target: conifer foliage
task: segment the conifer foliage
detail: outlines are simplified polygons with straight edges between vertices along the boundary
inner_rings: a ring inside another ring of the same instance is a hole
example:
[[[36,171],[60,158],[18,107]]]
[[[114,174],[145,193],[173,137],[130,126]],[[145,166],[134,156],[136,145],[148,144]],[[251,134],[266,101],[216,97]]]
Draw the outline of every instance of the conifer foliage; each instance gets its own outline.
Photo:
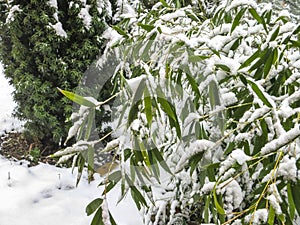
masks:
[[[57,144],[61,137],[65,137],[69,124],[65,122],[72,112],[72,103],[62,97],[58,91],[57,87],[73,90],[81,79],[83,73],[91,63],[98,55],[104,42],[101,36],[106,26],[107,22],[111,20],[111,5],[109,1],[86,0],[76,0],[72,1],[66,0],[12,0],[6,1],[0,0],[0,39],[0,60],[4,64],[5,74],[15,88],[14,98],[17,103],[15,113],[17,117],[26,121],[26,127],[30,134],[49,144]]]

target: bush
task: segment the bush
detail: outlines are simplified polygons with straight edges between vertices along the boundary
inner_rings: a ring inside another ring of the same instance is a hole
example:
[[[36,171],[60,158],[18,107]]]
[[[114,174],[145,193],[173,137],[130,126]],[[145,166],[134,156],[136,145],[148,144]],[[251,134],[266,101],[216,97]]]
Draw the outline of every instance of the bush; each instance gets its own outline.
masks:
[[[299,125],[300,99],[299,88],[300,60],[299,56],[300,28],[286,12],[274,12],[270,4],[258,4],[253,1],[237,1],[233,0],[216,7],[209,18],[190,7],[179,8],[173,1],[161,1],[148,13],[141,13],[135,18],[127,18],[114,28],[119,33],[108,46],[114,46],[116,62],[120,62],[114,75],[114,83],[119,87],[113,109],[112,123],[114,140],[108,144],[102,151],[114,150],[120,158],[120,166],[119,170],[109,174],[102,184],[105,188],[102,198],[94,200],[87,208],[88,215],[95,212],[94,221],[102,220],[102,213],[105,209],[106,193],[120,183],[123,198],[129,191],[139,210],[143,209],[145,224],[294,224],[300,214],[300,202],[298,191],[300,187],[299,170],[300,166],[299,141],[300,132]],[[89,170],[92,171],[91,155],[95,141],[82,134],[82,129],[78,129],[78,142],[71,147],[58,153],[57,156],[65,154],[88,159]],[[93,112],[105,104],[63,92],[66,96],[86,107],[87,114],[80,114],[86,118],[80,125],[89,134],[89,124],[93,119]]]
[[[72,123],[66,121],[72,113],[72,103],[62,97],[56,87],[72,90],[77,86],[87,68],[96,58],[103,47],[103,40],[101,36],[108,23],[111,23],[110,2],[92,0],[87,2],[78,0],[72,1],[65,0],[61,1],[38,1],[34,0],[20,1],[15,1],[1,1],[0,6],[1,11],[0,34],[1,41],[0,46],[0,59],[4,65],[5,74],[15,88],[14,99],[17,103],[15,114],[19,119],[27,121],[25,127],[31,135],[39,138],[46,145],[56,145],[67,136],[67,131]]]

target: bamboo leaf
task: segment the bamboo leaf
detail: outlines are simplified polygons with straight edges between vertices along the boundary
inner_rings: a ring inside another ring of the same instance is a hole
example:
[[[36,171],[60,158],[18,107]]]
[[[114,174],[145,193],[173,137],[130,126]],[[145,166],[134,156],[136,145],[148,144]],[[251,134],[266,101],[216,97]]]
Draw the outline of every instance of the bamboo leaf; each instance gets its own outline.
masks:
[[[137,23],[138,27],[139,26],[148,32],[149,32],[155,28],[155,26],[141,23]]]
[[[91,221],[91,225],[104,225],[103,220],[102,213],[102,209],[103,208],[99,207],[94,217],[93,218],[92,223]]]
[[[291,185],[291,187],[292,195],[295,207],[298,213],[299,216],[300,214],[300,196],[299,192],[300,188],[300,182],[299,179],[296,183]]]
[[[295,215],[295,212],[296,208],[295,203],[293,197],[291,186],[290,182],[289,184],[288,182],[287,187],[288,201],[288,205],[290,217],[292,219],[294,219]]]
[[[85,98],[74,93],[58,88],[59,91],[68,98],[74,102],[87,107],[96,107],[97,105]]]
[[[161,166],[169,173],[173,175],[173,174],[170,169],[166,162],[163,158],[162,155],[157,148],[153,148],[153,150],[152,150],[156,158]]]
[[[164,7],[169,8],[169,6],[165,0],[159,0],[162,4]]]
[[[256,19],[258,23],[262,24],[263,23],[263,19],[259,16],[255,9],[251,7],[250,9],[249,7],[249,11],[251,15],[252,15],[254,19]]]
[[[241,19],[246,10],[246,8],[242,9],[238,12],[238,13],[234,19],[234,21],[233,21],[230,33],[232,33],[237,26],[238,26]]]
[[[259,49],[252,55],[243,63],[241,65],[239,68],[240,69],[244,68],[250,65],[253,61],[259,57],[261,53],[260,49]]]
[[[231,70],[230,69],[227,65],[221,64],[215,64],[216,67],[221,69],[226,72],[230,73]]]
[[[119,27],[117,26],[113,26],[111,27],[115,30],[121,35],[127,38],[129,37],[127,33]]]
[[[269,41],[269,42],[274,41],[277,37],[279,33],[280,29],[280,25],[279,27],[278,25],[276,29],[271,36],[270,40]]]
[[[251,7],[250,9],[249,7],[249,11],[251,15],[252,15],[254,19],[256,19],[258,23],[263,25],[264,29],[267,31],[266,23],[265,23],[264,19],[260,16],[259,15],[255,9]]]
[[[272,67],[274,59],[274,52],[275,51],[271,50],[270,55],[268,57],[264,67],[264,77],[265,79],[268,75]]]
[[[262,67],[266,62],[268,59],[270,55],[271,53],[272,55],[273,50],[271,48],[267,49],[267,47],[262,53],[259,60],[255,63],[254,64],[249,70],[251,72],[257,69]]]
[[[207,196],[207,198],[205,202],[204,215],[204,219],[205,223],[209,223],[210,213],[209,207],[211,203],[211,197],[209,196]]]
[[[181,138],[181,130],[177,116],[175,108],[171,103],[164,98],[160,97],[157,97],[157,99],[161,106],[163,111],[166,113],[169,118],[170,122],[170,125],[173,127],[175,127],[177,134],[178,137]]]
[[[226,214],[225,213],[225,211],[221,205],[219,204],[217,196],[215,190],[213,192],[214,203],[216,207],[218,213],[222,215]]]
[[[274,225],[275,215],[275,211],[273,207],[271,205],[269,209],[268,220],[268,224],[270,225]]]
[[[249,80],[246,81],[250,84],[250,85],[252,89],[255,93],[260,99],[264,104],[271,108],[272,108],[272,105],[271,104],[260,89],[255,83]]]
[[[144,98],[145,112],[147,121],[149,126],[151,126],[152,121],[153,117],[152,110],[152,101],[151,97],[147,88],[145,88],[144,94]]]
[[[104,200],[100,198],[96,198],[98,199],[94,199],[91,203],[90,202],[86,208],[86,212],[87,216],[89,216],[95,212],[101,205],[103,201]]]
[[[92,108],[89,113],[88,116],[87,120],[87,124],[85,134],[84,140],[88,140],[90,137],[90,135],[92,131],[95,119],[95,108]]]

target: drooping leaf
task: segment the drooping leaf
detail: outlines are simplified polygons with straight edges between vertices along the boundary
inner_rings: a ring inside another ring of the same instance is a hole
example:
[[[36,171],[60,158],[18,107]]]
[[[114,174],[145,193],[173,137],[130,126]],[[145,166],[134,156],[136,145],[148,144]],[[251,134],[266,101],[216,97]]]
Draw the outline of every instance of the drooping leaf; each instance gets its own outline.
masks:
[[[239,24],[242,17],[246,10],[246,8],[244,8],[240,10],[235,17],[233,22],[232,25],[230,33],[232,33],[234,30]]]
[[[145,88],[144,94],[144,98],[145,112],[147,121],[149,126],[151,126],[152,121],[153,117],[152,110],[152,101],[151,97],[147,88]]]
[[[163,168],[169,173],[173,175],[173,174],[166,162],[163,158],[161,154],[157,148],[153,148],[152,150],[155,156],[159,163],[162,167]]]
[[[164,7],[169,8],[169,6],[165,0],[159,0],[162,4]]]
[[[118,32],[118,33],[127,38],[129,37],[127,33],[122,29],[119,27],[115,25],[111,27]]]
[[[296,208],[294,200],[292,191],[291,186],[290,182],[289,184],[288,182],[287,187],[288,202],[289,214],[291,219],[294,219],[295,218],[295,214]]]
[[[262,102],[269,107],[272,108],[272,105],[271,104],[260,89],[257,85],[257,84],[249,80],[247,80],[250,85],[252,89]]]
[[[275,215],[275,211],[273,207],[271,206],[270,205],[268,216],[268,224],[270,225],[274,225]]]
[[[92,223],[91,221],[91,225],[105,225],[103,222],[102,212],[102,208],[100,207],[99,207],[96,213],[93,218]]]
[[[91,203],[90,202],[86,208],[86,212],[87,216],[89,216],[95,212],[101,205],[103,203],[103,199],[99,198],[94,199]]]
[[[273,64],[274,58],[274,50],[271,50],[270,55],[268,57],[266,63],[265,61],[264,72],[264,77],[265,79],[268,75]]]
[[[261,54],[261,50],[259,49],[253,54],[243,63],[241,65],[239,68],[239,70],[248,66],[256,59],[259,58],[260,54]]]
[[[222,215],[226,214],[225,213],[225,210],[223,208],[220,204],[217,197],[216,191],[214,189],[213,194],[214,204],[216,208],[218,213]]]
[[[300,214],[300,196],[299,192],[300,188],[300,181],[298,180],[297,182],[291,185],[291,187],[292,195],[295,207],[298,213],[299,216]]]
[[[148,32],[149,32],[155,28],[155,26],[141,23],[137,23],[137,25],[141,27]]]
[[[74,102],[87,107],[96,107],[97,105],[93,103],[95,102],[90,101],[87,99],[74,93],[58,88],[59,91],[68,98]]]
[[[270,42],[275,40],[276,39],[278,35],[280,30],[280,26],[277,26],[277,27],[274,32],[273,32],[269,41],[270,41]]]
[[[179,122],[177,116],[175,108],[166,98],[162,97],[157,97],[158,104],[159,102],[161,106],[163,111],[166,113],[169,118],[170,122],[170,125],[173,127],[175,127],[177,134],[178,137],[181,138],[181,130]]]

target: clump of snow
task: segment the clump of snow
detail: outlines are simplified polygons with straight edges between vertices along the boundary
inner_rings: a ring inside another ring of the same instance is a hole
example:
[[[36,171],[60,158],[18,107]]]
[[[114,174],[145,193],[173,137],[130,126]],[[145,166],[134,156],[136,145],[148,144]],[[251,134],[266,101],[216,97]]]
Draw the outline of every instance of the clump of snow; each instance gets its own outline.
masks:
[[[283,176],[286,180],[291,180],[296,181],[297,177],[297,171],[296,160],[294,157],[290,157],[287,155],[285,155],[282,160],[281,160],[279,164],[278,171],[277,171],[279,176]]]
[[[79,15],[78,13],[79,18],[81,18],[82,19],[84,24],[87,29],[89,29],[91,26],[92,18],[90,14],[89,13],[89,9],[92,7],[89,5],[85,4],[85,7],[83,8],[81,8]]]
[[[237,103],[238,99],[237,101],[236,95],[232,92],[230,92],[222,94],[222,98],[224,106],[229,106],[234,104]]]
[[[255,225],[265,224],[267,222],[268,216],[268,210],[266,209],[259,209],[257,210],[252,214],[246,216],[245,220],[248,224],[251,220],[252,222],[252,224]]]
[[[220,174],[224,174],[234,163],[239,163],[237,164],[242,165],[247,161],[251,159],[251,157],[245,154],[245,152],[240,149],[237,149],[233,151],[232,152],[225,160],[221,162],[220,167]]]
[[[178,163],[176,169],[176,171],[181,170],[186,163],[188,163],[189,158],[198,153],[208,150],[211,151],[213,147],[214,149],[215,143],[213,142],[208,140],[202,139],[201,140],[197,140],[192,143],[189,148],[186,152],[181,158]]]
[[[22,11],[19,7],[18,5],[15,5],[12,7],[11,8],[8,15],[6,19],[6,23],[10,23],[10,22],[14,21],[14,15],[16,12],[20,12]]]
[[[300,136],[300,132],[299,125],[296,125],[294,128],[283,134],[278,138],[273,140],[265,145],[261,150],[261,154],[264,155],[265,155],[284,146],[288,145],[292,141],[298,137]]]
[[[216,182],[208,182],[206,183],[205,183],[201,189],[201,192],[205,194],[209,194],[214,188],[216,184]]]
[[[57,23],[53,25],[54,24],[50,24],[51,27],[55,30],[57,35],[62,37],[67,38],[67,34],[63,28],[61,22],[57,22]]]
[[[225,204],[225,206],[224,206],[227,213],[231,212],[235,209],[239,208],[239,207],[243,200],[244,196],[244,195],[241,188],[239,184],[236,180],[232,179],[229,183],[228,182],[224,188],[222,188],[221,193],[222,193]],[[222,187],[222,184],[221,185]]]

